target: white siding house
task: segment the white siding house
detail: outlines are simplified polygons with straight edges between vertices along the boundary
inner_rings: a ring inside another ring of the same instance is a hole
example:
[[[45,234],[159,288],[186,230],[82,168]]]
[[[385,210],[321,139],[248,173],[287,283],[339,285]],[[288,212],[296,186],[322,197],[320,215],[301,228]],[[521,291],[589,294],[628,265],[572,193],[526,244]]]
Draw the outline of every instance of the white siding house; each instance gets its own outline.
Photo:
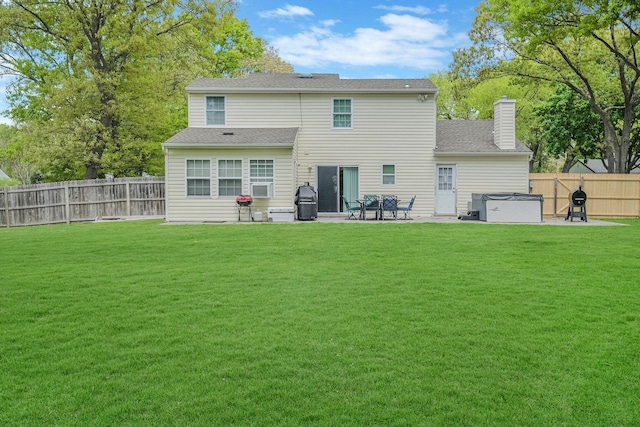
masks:
[[[265,210],[269,207],[293,207],[296,188],[308,182],[318,190],[318,215],[345,215],[342,196],[351,201],[359,199],[365,194],[395,194],[403,205],[416,195],[412,216],[454,215],[465,211],[472,192],[527,192],[529,150],[515,139],[514,101],[503,99],[496,103],[496,129],[493,121],[436,121],[436,87],[427,79],[343,79],[331,74],[255,74],[242,78],[218,79],[198,79],[188,86],[189,127],[163,143],[166,160],[166,221],[237,221],[236,195],[252,193],[252,185],[268,184],[270,189],[268,197],[254,199],[254,210]]]

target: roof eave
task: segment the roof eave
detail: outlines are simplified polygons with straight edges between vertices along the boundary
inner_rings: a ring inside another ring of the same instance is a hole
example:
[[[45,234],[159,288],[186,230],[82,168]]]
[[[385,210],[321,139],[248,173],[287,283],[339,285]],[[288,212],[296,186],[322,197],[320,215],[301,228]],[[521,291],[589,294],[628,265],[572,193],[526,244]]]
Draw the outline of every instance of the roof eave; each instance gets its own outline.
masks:
[[[164,148],[288,148],[292,149],[295,145],[292,143],[235,143],[237,144],[229,143],[165,143],[161,145]]]
[[[405,93],[412,94],[438,94],[438,89],[419,88],[393,89],[373,89],[351,88],[240,88],[218,87],[187,87],[186,91],[189,93],[378,93],[401,94]]]

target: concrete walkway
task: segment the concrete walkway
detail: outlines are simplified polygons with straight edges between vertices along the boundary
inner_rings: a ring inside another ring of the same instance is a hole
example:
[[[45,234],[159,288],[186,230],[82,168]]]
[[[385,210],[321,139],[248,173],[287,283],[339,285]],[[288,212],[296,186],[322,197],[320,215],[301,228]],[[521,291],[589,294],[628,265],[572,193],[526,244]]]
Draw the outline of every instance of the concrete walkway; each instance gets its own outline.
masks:
[[[489,223],[482,221],[466,221],[460,220],[456,217],[452,216],[436,216],[414,217],[410,220],[385,220],[381,221],[375,220],[362,220],[348,219],[344,216],[326,216],[320,215],[316,221],[319,222],[343,222],[375,224],[386,223],[396,223],[400,224],[407,223],[457,223],[490,225],[496,223]],[[544,219],[542,223],[518,223],[516,224],[539,225],[574,226],[615,226],[626,225],[617,223],[594,219],[590,219],[586,222],[578,220],[570,221],[565,221],[565,219],[560,217],[550,217]],[[306,221],[296,221],[297,222],[308,222]]]
[[[409,220],[372,220],[374,219],[364,220],[348,219],[346,215],[320,215],[315,221],[300,221],[296,219],[293,224],[328,223],[372,224],[390,224],[433,223],[453,224],[457,223],[464,224],[474,224],[491,225],[497,223],[489,223],[482,221],[464,221],[452,216],[415,216]],[[508,223],[512,225],[544,225],[567,226],[579,227],[582,226],[624,226],[624,224],[594,219],[590,219],[586,222],[578,220],[570,221],[565,221],[563,217],[550,218],[544,218],[543,223]],[[229,225],[236,224],[267,224],[267,222],[230,221],[210,222],[203,221],[201,222],[176,222],[164,223],[168,225],[175,224],[225,224]],[[118,218],[118,220],[151,219],[160,219],[164,217],[157,216],[152,218],[148,217],[128,217]],[[506,225],[507,223],[501,223]]]

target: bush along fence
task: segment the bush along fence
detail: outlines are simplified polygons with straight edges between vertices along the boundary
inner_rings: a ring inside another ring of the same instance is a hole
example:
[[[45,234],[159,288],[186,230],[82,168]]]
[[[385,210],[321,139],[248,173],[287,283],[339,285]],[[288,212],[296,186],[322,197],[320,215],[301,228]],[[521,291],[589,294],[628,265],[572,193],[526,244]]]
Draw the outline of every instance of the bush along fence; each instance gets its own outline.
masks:
[[[0,227],[7,227],[82,222],[138,216],[165,216],[165,192],[164,177],[142,177],[140,178],[124,178],[74,181],[6,187],[0,187]]]
[[[619,174],[549,174],[529,174],[533,193],[543,195],[544,199],[543,212],[545,216],[563,217],[567,214],[569,207],[569,198],[572,192],[582,187],[587,196],[586,206],[588,217],[603,218],[640,218],[640,175],[634,174],[625,175]]]

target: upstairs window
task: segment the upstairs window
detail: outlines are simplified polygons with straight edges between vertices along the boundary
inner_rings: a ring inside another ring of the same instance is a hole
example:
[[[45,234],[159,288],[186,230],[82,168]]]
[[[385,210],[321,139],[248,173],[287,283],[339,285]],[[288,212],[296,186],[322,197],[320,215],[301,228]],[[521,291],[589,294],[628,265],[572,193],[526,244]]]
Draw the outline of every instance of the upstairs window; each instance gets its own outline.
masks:
[[[188,159],[186,162],[186,178],[187,196],[210,196],[211,192],[211,173],[210,160]]]
[[[333,128],[352,128],[352,99],[333,99],[333,117],[332,124]]]
[[[218,196],[222,197],[242,195],[242,160],[218,160]]]
[[[224,96],[206,96],[206,126],[224,126],[226,123],[225,98]]]
[[[383,185],[390,185],[395,184],[395,165],[383,165],[382,168],[382,181]]]

